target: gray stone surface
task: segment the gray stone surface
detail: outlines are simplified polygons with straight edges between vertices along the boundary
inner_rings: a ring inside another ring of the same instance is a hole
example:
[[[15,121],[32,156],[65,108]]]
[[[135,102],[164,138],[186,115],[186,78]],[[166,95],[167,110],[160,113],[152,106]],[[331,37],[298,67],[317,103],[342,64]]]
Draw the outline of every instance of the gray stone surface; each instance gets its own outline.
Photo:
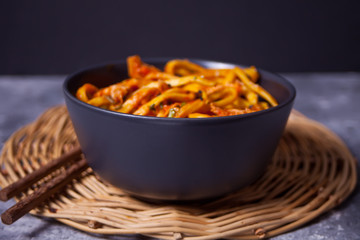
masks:
[[[309,117],[321,122],[340,136],[345,142],[356,158],[360,160],[360,106],[360,73],[353,73],[301,73],[283,74],[297,87],[297,96],[295,108]],[[0,76],[0,149],[9,136],[18,128],[34,120],[46,109],[57,104],[63,104],[63,100],[61,86],[65,76]],[[358,185],[353,195],[338,207],[296,230],[273,238],[277,240],[294,239],[307,239],[311,240],[328,239],[346,239],[351,240],[360,239],[360,199],[359,188]],[[79,231],[50,219],[34,217],[29,214],[10,226],[0,224],[0,239],[105,239],[139,239],[144,237],[138,236],[99,236]],[[6,203],[0,203],[0,212],[4,211],[15,202],[12,200]]]

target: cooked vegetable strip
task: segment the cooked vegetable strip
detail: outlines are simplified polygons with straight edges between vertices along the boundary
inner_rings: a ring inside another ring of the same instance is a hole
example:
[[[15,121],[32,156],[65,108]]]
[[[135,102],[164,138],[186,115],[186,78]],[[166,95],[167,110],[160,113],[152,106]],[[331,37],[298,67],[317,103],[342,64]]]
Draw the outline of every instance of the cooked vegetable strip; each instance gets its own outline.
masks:
[[[177,102],[170,105],[165,105],[161,103],[159,106],[160,109],[156,116],[159,117],[169,117],[169,113],[170,115],[170,117],[175,116],[176,112],[180,110],[181,105]],[[170,112],[171,110],[171,114]]]
[[[230,69],[206,69],[199,65],[186,60],[174,60],[170,61],[166,64],[163,72],[157,68],[143,62],[139,56],[132,56],[127,59],[129,79],[114,84],[104,88],[99,89],[94,85],[87,83],[80,87],[76,93],[76,97],[82,101],[92,105],[114,111],[130,114],[171,118],[200,118],[226,116],[239,115],[264,110],[277,105],[276,100],[267,91],[257,84],[260,76],[256,68],[252,67],[242,69],[238,67]]]

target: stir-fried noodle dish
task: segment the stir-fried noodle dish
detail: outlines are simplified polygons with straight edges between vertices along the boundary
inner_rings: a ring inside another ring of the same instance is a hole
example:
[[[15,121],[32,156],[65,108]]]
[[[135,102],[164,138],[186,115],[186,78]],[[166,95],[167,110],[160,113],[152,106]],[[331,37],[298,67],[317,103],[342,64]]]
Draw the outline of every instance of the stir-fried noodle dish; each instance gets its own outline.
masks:
[[[238,115],[259,111],[273,107],[278,104],[273,96],[257,83],[260,77],[256,68],[252,66],[248,68],[235,67],[231,69],[208,69],[186,60],[180,60],[176,59],[167,62],[163,71],[151,65],[144,63],[139,56],[131,56],[127,58],[128,73],[129,78],[104,88],[99,88],[89,83],[85,84],[78,89],[75,96],[80,100],[94,106],[118,112],[138,115],[175,118],[199,118]]]

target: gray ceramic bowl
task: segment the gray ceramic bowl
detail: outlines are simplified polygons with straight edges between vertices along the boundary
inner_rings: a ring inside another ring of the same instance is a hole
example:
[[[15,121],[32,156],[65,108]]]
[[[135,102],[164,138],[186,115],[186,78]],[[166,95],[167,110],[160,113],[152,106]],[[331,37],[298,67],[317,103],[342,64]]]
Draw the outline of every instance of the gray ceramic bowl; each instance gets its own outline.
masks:
[[[109,182],[136,196],[154,200],[197,200],[217,197],[238,189],[254,182],[264,171],[276,148],[285,126],[295,98],[295,89],[289,82],[280,76],[263,70],[259,70],[261,76],[260,84],[270,92],[279,102],[278,106],[259,112],[236,116],[195,119],[188,119],[160,118],[118,113],[95,107],[80,101],[74,95],[77,89],[84,83],[91,83],[99,87],[104,87],[127,78],[126,62],[115,62],[110,64],[104,64],[84,69],[69,76],[65,81],[63,87],[67,107],[75,129],[81,147],[90,165],[96,173]],[[233,68],[234,64],[189,59],[207,68]],[[170,59],[144,59],[144,61],[161,68]]]

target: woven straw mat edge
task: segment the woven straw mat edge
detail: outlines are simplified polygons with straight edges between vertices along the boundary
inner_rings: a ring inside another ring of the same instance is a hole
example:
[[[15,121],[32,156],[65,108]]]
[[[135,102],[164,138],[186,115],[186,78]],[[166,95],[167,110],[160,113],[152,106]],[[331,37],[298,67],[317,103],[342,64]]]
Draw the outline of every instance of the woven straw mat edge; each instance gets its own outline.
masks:
[[[83,231],[101,234],[139,234],[164,239],[190,239],[194,240],[223,238],[240,239],[255,239],[274,236],[291,230],[304,224],[341,203],[353,190],[356,184],[356,161],[342,141],[332,132],[320,124],[303,116],[296,112],[292,112],[285,131],[271,163],[266,172],[259,180],[250,186],[219,199],[208,202],[184,205],[147,203],[130,197],[120,189],[114,187],[102,180],[89,169],[82,173],[80,177],[67,186],[65,190],[54,196],[40,207],[32,210],[31,214],[52,218]],[[65,107],[57,106],[48,110],[34,122],[22,128],[13,134],[4,145],[1,156],[0,186],[4,187],[14,182],[72,148],[78,144]],[[14,199],[18,200],[34,191],[29,190]],[[47,181],[63,170],[57,172],[42,181]]]

